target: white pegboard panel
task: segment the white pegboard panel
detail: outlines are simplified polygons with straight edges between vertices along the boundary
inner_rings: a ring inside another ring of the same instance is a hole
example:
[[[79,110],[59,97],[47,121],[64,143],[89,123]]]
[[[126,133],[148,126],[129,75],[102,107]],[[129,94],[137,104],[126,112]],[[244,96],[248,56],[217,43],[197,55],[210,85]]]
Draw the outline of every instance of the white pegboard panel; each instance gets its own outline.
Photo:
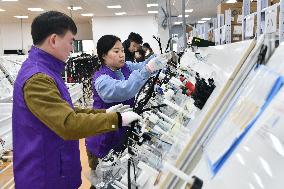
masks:
[[[252,17],[257,16],[255,35],[258,39],[261,34],[266,33],[273,33],[277,31],[279,32],[279,38],[280,42],[284,42],[284,0],[280,0],[280,3],[277,3],[271,6],[268,6],[269,2],[268,0],[258,0],[257,3],[257,12],[250,14],[246,15],[244,15],[248,13],[247,9],[249,5],[248,4],[248,0],[244,0],[243,9],[244,16],[243,18],[242,29],[243,33],[242,37],[243,41],[245,38],[254,36],[251,34],[254,24],[252,20]],[[277,24],[277,10],[279,6],[279,27]]]
[[[279,21],[279,38],[280,42],[283,42],[284,40],[284,0],[281,0],[280,2],[280,6]]]
[[[243,8],[242,6],[243,17],[249,15],[250,13],[250,0],[243,0]]]
[[[231,9],[227,10],[225,10],[225,23],[226,27],[225,25],[226,29],[225,28],[226,35],[225,33],[226,37],[225,35],[226,40],[226,44],[227,44],[231,43]]]
[[[217,22],[218,24],[217,18],[213,18],[213,27],[215,30],[218,26],[218,25]]]
[[[242,25],[242,40],[245,40],[245,36],[246,24],[246,16],[250,14],[250,0],[243,0],[242,15],[243,20]]]
[[[244,31],[243,32],[244,38],[246,39],[254,36],[254,23],[255,25],[254,19],[256,14],[254,13],[247,15],[243,21],[244,21],[245,27]]]
[[[215,45],[220,45],[221,44],[220,41],[220,35],[221,31],[220,33],[220,28],[216,28],[218,29],[214,29],[214,39]]]
[[[264,25],[264,12],[261,11],[265,8],[268,7],[268,0],[258,0],[257,3],[257,29],[256,34],[257,32],[257,38],[263,33]]]
[[[218,18],[217,24],[218,28],[222,27],[224,24],[224,14],[217,14],[217,20]]]
[[[265,25],[264,29],[264,33],[272,33],[276,32],[277,28],[277,8],[279,5],[280,4],[275,4],[275,5],[267,7],[264,11],[265,15],[265,19],[264,21]]]

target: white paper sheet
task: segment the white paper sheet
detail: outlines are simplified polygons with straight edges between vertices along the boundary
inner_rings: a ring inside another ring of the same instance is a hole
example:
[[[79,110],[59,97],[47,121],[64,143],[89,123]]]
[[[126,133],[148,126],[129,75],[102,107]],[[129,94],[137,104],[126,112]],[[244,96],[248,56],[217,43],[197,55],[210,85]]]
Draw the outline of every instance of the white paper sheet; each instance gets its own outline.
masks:
[[[217,132],[215,134],[210,140],[206,148],[206,153],[210,162],[213,164],[229,149],[231,145],[240,135],[244,130],[249,123],[254,117],[260,109],[264,102],[274,83],[278,76],[273,72],[269,71],[262,66],[257,72],[251,73],[250,77],[247,83],[237,98],[236,96],[234,100],[231,104],[231,109],[227,111],[227,114],[223,116],[219,123]]]

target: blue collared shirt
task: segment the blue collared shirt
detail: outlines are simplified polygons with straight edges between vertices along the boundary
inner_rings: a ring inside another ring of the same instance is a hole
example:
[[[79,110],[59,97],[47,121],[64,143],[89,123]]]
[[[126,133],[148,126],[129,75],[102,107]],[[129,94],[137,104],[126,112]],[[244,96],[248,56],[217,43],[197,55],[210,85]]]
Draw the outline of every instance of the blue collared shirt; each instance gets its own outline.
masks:
[[[126,81],[123,74],[120,69],[115,71],[115,74],[118,76],[119,80],[114,79],[111,77],[107,75],[102,75],[96,79],[94,86],[100,97],[105,103],[122,102],[129,99],[133,98],[139,91],[140,89],[151,75],[146,69],[145,67],[148,62],[153,58],[156,57],[153,55],[143,62],[135,63],[129,61],[125,62],[130,70],[132,72],[131,73],[128,79]]]

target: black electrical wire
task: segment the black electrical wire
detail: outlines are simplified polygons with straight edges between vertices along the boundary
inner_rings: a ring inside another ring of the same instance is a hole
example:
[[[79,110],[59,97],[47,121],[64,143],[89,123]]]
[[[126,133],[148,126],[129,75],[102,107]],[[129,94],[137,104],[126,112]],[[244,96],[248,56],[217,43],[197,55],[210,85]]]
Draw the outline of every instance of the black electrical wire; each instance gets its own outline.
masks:
[[[210,78],[206,81],[208,81],[208,84],[205,80],[205,79],[200,77],[198,72],[197,74],[196,72],[196,78],[195,76],[196,81],[195,86],[195,90],[192,95],[191,95],[194,101],[194,104],[197,108],[202,109],[208,99],[212,93],[216,86],[213,78]]]
[[[150,111],[154,109],[156,109],[160,110],[161,107],[164,107],[168,105],[166,104],[160,104],[162,105],[152,106],[149,108],[142,109],[142,112]]]
[[[128,169],[127,173],[128,171],[128,189],[131,189],[131,175],[129,174],[131,174],[130,170],[131,166],[131,161],[132,160],[128,159],[128,166],[127,171]]]
[[[134,106],[133,111],[139,114],[143,113],[143,109],[148,103],[150,99],[154,94],[155,85],[158,80],[161,70],[160,70],[155,77],[152,77],[147,80],[147,81],[140,90],[137,95],[134,102]],[[145,89],[147,85],[149,85],[144,98],[139,101],[138,100],[141,94],[141,92]]]
[[[134,171],[134,176],[135,184],[137,179],[136,173],[135,164],[134,165],[134,160],[132,160],[133,167]],[[137,185],[136,184],[136,189],[138,189]]]
[[[163,54],[162,50],[162,46],[161,43],[160,38],[153,35],[153,37],[158,43],[161,55],[162,54]]]
[[[86,105],[87,98],[88,100],[92,94],[92,77],[93,73],[99,69],[100,65],[98,57],[87,54],[82,53],[82,54],[76,57],[71,57],[67,62],[66,66],[67,78],[68,82],[82,83],[83,85],[83,99]]]
[[[172,38],[169,38],[167,44],[165,51],[166,53],[167,51],[170,46],[170,45]]]

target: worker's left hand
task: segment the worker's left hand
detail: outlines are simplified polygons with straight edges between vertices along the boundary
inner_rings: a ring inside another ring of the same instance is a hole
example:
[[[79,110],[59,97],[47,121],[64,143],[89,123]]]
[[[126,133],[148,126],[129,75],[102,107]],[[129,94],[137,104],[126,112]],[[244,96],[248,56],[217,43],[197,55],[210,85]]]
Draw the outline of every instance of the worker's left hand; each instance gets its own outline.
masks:
[[[132,107],[131,109],[129,105],[118,104],[118,105],[111,106],[110,108],[106,109],[106,113],[114,112],[118,112],[122,113],[123,112],[132,111]]]
[[[172,57],[173,52],[168,52],[166,53],[165,53],[161,55],[159,56],[161,56],[167,60],[168,62]]]
[[[160,55],[152,59],[147,63],[146,68],[149,71],[147,72],[154,73],[156,71],[157,71],[164,68],[166,65],[168,61],[167,56],[162,54],[163,55]]]

